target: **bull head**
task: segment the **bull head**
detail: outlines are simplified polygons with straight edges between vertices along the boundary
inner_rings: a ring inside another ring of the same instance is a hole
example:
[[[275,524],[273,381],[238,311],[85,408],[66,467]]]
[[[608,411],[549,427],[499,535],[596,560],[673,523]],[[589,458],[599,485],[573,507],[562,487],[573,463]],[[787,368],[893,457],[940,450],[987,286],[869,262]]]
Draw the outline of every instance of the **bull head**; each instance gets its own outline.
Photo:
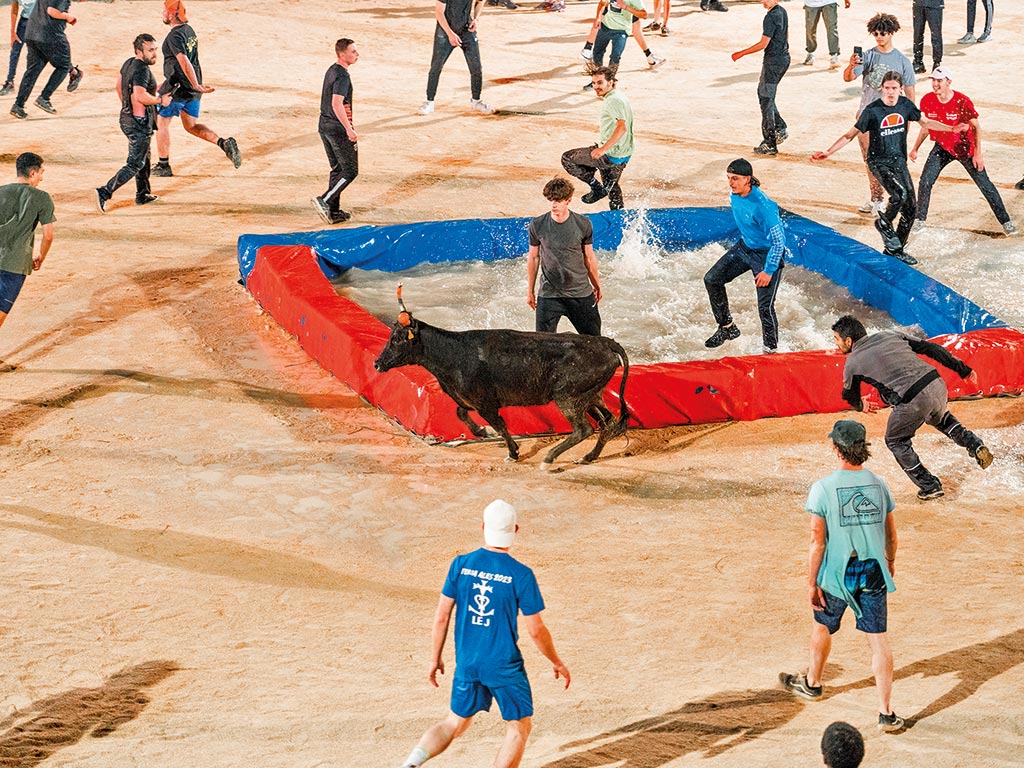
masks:
[[[402,296],[402,283],[397,287],[397,294],[400,311],[387,343],[374,363],[374,368],[379,372],[384,372],[393,368],[419,363],[419,324],[405,306]]]

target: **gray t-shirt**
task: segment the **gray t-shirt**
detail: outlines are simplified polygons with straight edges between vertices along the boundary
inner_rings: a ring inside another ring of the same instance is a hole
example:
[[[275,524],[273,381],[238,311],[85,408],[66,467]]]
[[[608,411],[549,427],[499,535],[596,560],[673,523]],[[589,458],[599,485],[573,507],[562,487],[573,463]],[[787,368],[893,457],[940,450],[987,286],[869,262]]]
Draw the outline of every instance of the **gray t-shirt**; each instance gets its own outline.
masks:
[[[858,118],[866,106],[881,97],[881,88],[884,75],[891,70],[897,72],[902,76],[904,87],[913,86],[917,83],[911,62],[907,57],[895,48],[887,53],[880,53],[876,47],[865,51],[862,58],[862,64],[854,69],[854,75],[863,76],[862,87],[862,96],[857,113]]]
[[[55,221],[53,202],[49,194],[26,183],[12,183],[0,187],[0,270],[27,275],[31,273],[33,268],[32,262],[34,241],[34,232],[37,224],[48,224]]]
[[[593,287],[588,276],[584,259],[584,246],[593,243],[593,227],[588,217],[570,211],[565,223],[557,223],[548,212],[533,219],[529,226],[529,245],[539,247],[541,282],[538,296],[546,298],[584,298],[593,294]]]

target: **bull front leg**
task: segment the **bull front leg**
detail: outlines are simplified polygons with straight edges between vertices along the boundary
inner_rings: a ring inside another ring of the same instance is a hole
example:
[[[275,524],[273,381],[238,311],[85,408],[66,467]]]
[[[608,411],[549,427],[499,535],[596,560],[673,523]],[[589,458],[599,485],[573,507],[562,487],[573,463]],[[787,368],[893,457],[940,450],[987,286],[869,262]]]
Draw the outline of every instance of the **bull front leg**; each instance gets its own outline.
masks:
[[[513,439],[509,432],[506,424],[504,420],[500,415],[497,407],[478,407],[477,411],[497,432],[504,440],[508,449],[508,455],[505,461],[514,462],[518,461],[519,455],[519,449],[517,444]]]

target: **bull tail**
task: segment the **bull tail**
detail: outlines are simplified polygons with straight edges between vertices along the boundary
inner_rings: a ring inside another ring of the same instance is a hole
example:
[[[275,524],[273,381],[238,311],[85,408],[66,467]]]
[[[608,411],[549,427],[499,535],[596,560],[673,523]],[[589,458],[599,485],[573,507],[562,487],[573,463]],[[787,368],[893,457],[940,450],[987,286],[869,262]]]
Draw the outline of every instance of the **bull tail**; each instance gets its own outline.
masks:
[[[625,398],[625,390],[628,377],[629,367],[628,355],[623,347],[613,340],[608,339],[612,343],[613,350],[619,357],[621,361],[623,372],[619,390],[620,404],[620,415],[613,432],[617,435],[625,433],[628,420],[630,415]]]

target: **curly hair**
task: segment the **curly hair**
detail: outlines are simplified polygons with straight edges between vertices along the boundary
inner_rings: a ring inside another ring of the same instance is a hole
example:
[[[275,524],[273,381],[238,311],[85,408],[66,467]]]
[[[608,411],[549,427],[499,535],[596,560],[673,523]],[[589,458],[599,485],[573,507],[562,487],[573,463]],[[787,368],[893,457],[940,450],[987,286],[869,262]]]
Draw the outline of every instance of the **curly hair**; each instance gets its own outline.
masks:
[[[854,466],[861,466],[870,458],[871,454],[869,449],[870,443],[866,441],[858,441],[849,446],[842,445],[833,441],[836,449],[840,455],[845,461]]]
[[[544,197],[550,201],[560,201],[571,200],[575,190],[571,182],[567,179],[563,177],[554,177],[544,186],[543,193]]]
[[[845,722],[837,721],[828,726],[822,736],[821,747],[825,765],[831,768],[858,768],[864,756],[864,743],[862,735],[855,727]]]
[[[867,26],[868,33],[881,32],[888,34],[893,34],[901,28],[898,20],[894,15],[885,13],[878,13],[868,21]]]

